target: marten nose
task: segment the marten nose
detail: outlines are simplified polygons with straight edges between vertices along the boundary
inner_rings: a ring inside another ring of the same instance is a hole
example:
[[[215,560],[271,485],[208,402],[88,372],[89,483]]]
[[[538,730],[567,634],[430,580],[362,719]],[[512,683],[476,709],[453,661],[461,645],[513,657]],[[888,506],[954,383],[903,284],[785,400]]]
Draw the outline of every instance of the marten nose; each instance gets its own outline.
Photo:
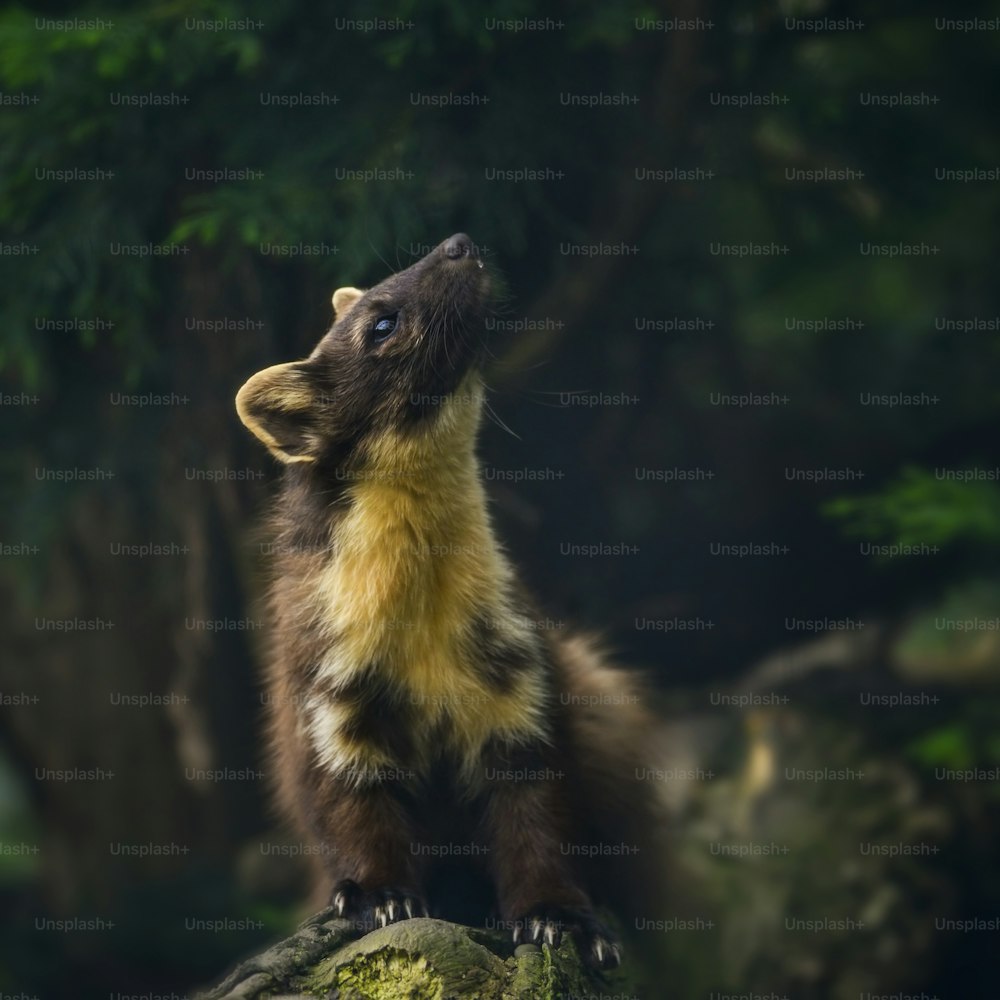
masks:
[[[450,259],[457,259],[464,256],[473,257],[478,257],[478,252],[470,237],[464,233],[458,233],[453,235],[445,241],[443,249],[446,256]]]

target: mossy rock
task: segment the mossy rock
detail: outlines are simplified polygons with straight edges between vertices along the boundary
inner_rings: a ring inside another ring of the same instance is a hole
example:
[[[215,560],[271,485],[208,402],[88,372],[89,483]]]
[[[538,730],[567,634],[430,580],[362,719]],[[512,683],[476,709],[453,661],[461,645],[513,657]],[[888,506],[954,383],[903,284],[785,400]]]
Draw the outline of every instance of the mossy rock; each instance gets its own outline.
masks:
[[[556,997],[620,992],[625,988],[623,974],[603,975],[585,967],[568,935],[557,950],[521,947],[517,956],[505,933],[477,930],[431,918],[413,918],[371,932],[359,938],[348,921],[335,918],[328,909],[305,922],[293,936],[245,962],[217,986],[199,995],[199,1000],[264,1000],[268,998],[308,997],[329,1000],[520,1000],[552,1000]]]

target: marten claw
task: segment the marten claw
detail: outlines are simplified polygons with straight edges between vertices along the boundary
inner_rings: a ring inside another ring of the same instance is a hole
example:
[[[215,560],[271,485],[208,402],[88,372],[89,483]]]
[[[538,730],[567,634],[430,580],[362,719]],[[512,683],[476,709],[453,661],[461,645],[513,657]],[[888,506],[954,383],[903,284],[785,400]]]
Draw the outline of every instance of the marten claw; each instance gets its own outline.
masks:
[[[616,967],[621,964],[622,953],[619,945],[598,934],[591,939],[591,952],[593,961],[598,967],[605,968]]]
[[[621,964],[622,948],[589,910],[542,906],[536,907],[521,919],[515,922],[513,934],[514,945],[521,944],[526,929],[531,943],[555,948],[559,946],[564,929],[572,929],[578,936],[582,952],[590,963],[599,968],[611,968]]]
[[[334,890],[332,895],[331,904],[335,910],[338,917],[344,917],[350,906],[349,892],[351,887],[357,887],[353,882],[350,887],[346,886],[340,886]]]
[[[550,920],[536,917],[531,921],[531,944],[546,944],[553,948],[558,947],[561,934],[558,924]],[[514,931],[514,943],[516,944],[520,941],[522,928],[516,927]]]
[[[529,929],[529,942],[540,945],[545,943],[551,947],[557,947],[561,939],[562,928],[561,923],[556,917],[544,912],[534,913],[516,922],[513,931],[513,940],[515,945],[521,944],[524,930]]]
[[[335,887],[330,901],[338,916],[355,919],[367,930],[385,927],[402,919],[411,918],[417,915],[429,916],[429,912],[425,903],[419,896],[409,890],[387,887],[366,891],[357,883],[352,880],[342,880]]]

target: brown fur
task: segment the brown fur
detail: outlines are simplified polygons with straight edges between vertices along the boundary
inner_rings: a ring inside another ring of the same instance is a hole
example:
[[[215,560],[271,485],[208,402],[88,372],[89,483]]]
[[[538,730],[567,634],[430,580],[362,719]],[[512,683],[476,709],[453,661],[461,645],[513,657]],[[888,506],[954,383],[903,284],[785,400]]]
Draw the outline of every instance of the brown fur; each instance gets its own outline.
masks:
[[[582,932],[598,965],[618,960],[617,947],[592,915],[584,864],[568,847],[603,834],[600,816],[637,816],[643,796],[635,774],[651,723],[633,677],[610,667],[590,643],[532,627],[537,619],[493,533],[473,447],[483,400],[478,368],[490,281],[467,237],[453,237],[416,264],[366,293],[349,287],[334,294],[337,322],[307,360],[269,368],[249,380],[236,399],[241,419],[286,466],[286,481],[275,518],[277,556],[271,598],[273,641],[269,669],[269,732],[280,804],[299,830],[324,844],[325,887],[340,908],[374,924],[422,912],[429,848],[462,834],[486,856],[502,918],[553,941],[562,921]]]

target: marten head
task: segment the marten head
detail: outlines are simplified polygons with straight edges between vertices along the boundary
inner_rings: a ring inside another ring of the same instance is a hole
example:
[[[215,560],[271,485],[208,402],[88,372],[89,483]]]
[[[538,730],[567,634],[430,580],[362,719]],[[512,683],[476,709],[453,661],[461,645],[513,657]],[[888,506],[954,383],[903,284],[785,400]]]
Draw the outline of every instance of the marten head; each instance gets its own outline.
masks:
[[[318,468],[338,469],[347,464],[363,467],[417,459],[422,446],[443,445],[451,435],[473,438],[483,398],[478,369],[483,353],[485,315],[489,298],[489,279],[476,247],[467,235],[459,233],[450,237],[413,265],[366,291],[351,287],[337,289],[332,298],[336,322],[306,360],[270,366],[251,377],[238,392],[235,405],[241,420],[282,463],[310,463]]]

